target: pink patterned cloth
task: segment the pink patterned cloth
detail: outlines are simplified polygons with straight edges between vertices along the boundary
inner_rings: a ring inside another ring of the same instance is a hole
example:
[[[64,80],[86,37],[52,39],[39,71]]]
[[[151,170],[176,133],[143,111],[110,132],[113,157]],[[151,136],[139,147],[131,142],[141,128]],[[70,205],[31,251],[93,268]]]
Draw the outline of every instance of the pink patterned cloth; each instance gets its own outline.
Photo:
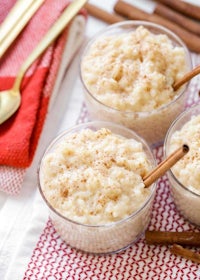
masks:
[[[24,273],[23,280],[41,279],[50,280],[56,279],[83,280],[102,280],[106,279],[119,280],[145,280],[159,280],[161,279],[172,280],[200,279],[200,274],[199,265],[183,258],[171,254],[168,246],[163,246],[147,245],[143,236],[134,244],[126,250],[116,254],[104,255],[94,255],[81,252],[69,246],[60,238],[49,219],[45,225],[31,256],[30,260]],[[192,225],[183,218],[176,209],[170,194],[167,176],[165,175],[158,181],[158,187],[154,203],[151,221],[148,230],[184,231],[199,231],[199,229]],[[160,147],[153,151],[158,163],[163,159],[163,149]],[[87,111],[84,105],[77,122],[80,123],[87,120]],[[194,99],[190,98],[189,102],[193,103]],[[194,252],[199,250],[193,248]]]

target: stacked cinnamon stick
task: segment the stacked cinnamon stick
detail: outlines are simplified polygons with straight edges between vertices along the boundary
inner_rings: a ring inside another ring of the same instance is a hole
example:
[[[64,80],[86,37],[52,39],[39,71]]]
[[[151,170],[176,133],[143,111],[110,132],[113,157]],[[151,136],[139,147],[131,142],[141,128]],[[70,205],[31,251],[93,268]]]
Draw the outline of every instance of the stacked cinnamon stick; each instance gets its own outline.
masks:
[[[165,231],[167,232],[159,231],[146,231],[145,236],[145,237],[147,244],[152,245],[172,245],[170,248],[171,253],[178,255],[192,261],[197,263],[200,264],[200,253],[196,253],[190,249],[182,247],[185,246],[189,246],[200,247],[200,232],[173,232]]]
[[[110,24],[118,22],[124,20],[128,19],[135,20],[143,20],[153,22],[164,26],[172,31],[178,35],[186,44],[191,51],[199,53],[200,51],[200,7],[184,2],[180,0],[175,1],[173,0],[157,0],[156,3],[155,8],[153,13],[148,13],[138,8],[127,2],[122,0],[118,0],[113,8],[115,13],[111,14],[91,4],[86,4],[86,8],[89,14],[102,20]]]

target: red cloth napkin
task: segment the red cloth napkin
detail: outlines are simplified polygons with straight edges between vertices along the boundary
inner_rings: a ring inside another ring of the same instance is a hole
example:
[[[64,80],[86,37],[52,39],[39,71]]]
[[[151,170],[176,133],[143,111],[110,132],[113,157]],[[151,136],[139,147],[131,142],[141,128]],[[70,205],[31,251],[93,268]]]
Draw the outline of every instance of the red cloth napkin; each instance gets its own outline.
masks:
[[[68,39],[69,25],[63,33],[31,67],[27,72],[23,80],[21,88],[22,103],[19,110],[13,116],[0,126],[0,165],[16,167],[27,167],[31,164],[44,123],[52,93],[53,91],[65,46]],[[11,88],[20,66],[25,60],[50,27],[56,20],[62,12],[65,7],[69,4],[69,0],[46,0],[42,6],[33,17],[15,42],[0,61],[0,91],[6,90]],[[0,23],[5,17],[7,12],[6,9],[16,2],[13,0],[4,0],[0,2]],[[81,15],[85,15],[82,10]]]

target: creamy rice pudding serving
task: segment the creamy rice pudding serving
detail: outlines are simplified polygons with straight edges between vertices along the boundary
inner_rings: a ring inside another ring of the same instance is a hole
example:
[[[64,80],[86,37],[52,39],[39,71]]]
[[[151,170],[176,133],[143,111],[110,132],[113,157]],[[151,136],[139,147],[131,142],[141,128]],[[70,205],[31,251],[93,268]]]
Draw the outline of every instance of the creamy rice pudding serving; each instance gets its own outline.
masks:
[[[173,89],[174,82],[181,78],[191,68],[189,53],[183,42],[174,34],[162,27],[151,23],[132,21],[134,22],[127,21],[119,24],[115,24],[99,34],[89,42],[83,54],[81,62],[81,77],[85,90],[86,102],[92,118],[114,121],[133,129],[146,139],[150,144],[162,141],[170,124],[181,111],[184,105],[184,94],[186,87],[184,86],[177,93]],[[155,128],[152,133],[153,126]]]
[[[184,143],[188,143],[190,150],[187,155],[174,165],[168,175],[171,186],[171,190],[174,198],[175,203],[185,217],[192,222],[200,226],[200,105],[196,105],[182,114],[172,126],[169,131],[165,144],[166,148],[166,155],[174,151],[180,145]]]
[[[46,152],[41,162],[39,177],[41,192],[43,197],[50,208],[52,220],[57,231],[66,242],[79,249],[89,252],[97,253],[114,252],[126,247],[136,240],[146,228],[149,221],[155,189],[155,184],[147,189],[144,185],[143,177],[151,171],[154,165],[153,157],[146,143],[131,131],[123,127],[109,123],[99,122],[93,122],[76,127],[58,137]]]

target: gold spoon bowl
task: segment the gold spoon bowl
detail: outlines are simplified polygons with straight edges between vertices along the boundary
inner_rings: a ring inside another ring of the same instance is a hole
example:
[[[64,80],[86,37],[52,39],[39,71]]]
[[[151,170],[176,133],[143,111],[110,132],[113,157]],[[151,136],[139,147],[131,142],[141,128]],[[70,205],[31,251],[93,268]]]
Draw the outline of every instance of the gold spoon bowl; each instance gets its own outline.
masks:
[[[21,102],[21,96],[18,91],[11,89],[10,91],[6,90],[2,92],[1,91],[0,100],[0,124],[1,124],[5,121],[12,115],[14,114],[19,107]]]

